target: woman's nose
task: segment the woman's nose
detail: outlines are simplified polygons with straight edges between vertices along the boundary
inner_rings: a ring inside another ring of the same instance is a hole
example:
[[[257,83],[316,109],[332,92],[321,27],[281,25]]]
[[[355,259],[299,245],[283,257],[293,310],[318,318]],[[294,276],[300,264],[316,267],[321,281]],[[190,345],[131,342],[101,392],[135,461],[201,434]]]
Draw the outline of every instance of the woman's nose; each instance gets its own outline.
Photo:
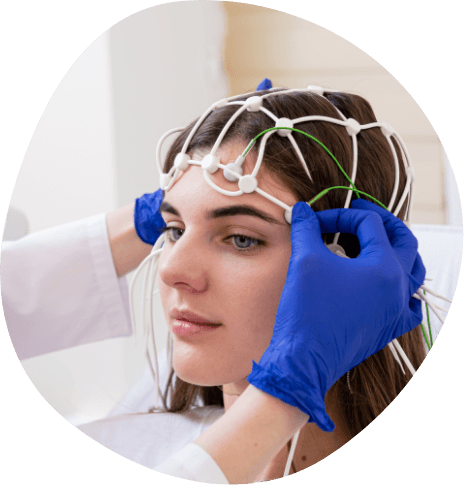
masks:
[[[164,284],[173,288],[191,293],[201,293],[207,290],[208,286],[208,280],[206,272],[207,266],[207,257],[205,252],[201,250],[201,244],[193,234],[189,234],[187,230],[174,244],[168,240],[164,243],[169,247],[164,247],[159,266],[159,277]]]

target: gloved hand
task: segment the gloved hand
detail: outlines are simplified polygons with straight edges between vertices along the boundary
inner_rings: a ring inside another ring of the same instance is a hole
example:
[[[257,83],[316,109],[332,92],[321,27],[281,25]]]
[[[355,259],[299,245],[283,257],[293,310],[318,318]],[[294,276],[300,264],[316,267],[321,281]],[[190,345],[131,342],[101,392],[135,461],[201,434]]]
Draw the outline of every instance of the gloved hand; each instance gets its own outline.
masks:
[[[359,210],[367,210],[375,212],[381,217],[390,242],[398,258],[406,272],[411,272],[416,259],[421,260],[419,253],[417,253],[418,245],[417,240],[408,227],[398,218],[390,212],[375,204],[364,199],[359,198],[352,201],[350,207]]]
[[[390,243],[381,218],[371,210],[335,209],[316,213],[303,201],[293,207],[291,232],[292,252],[285,285],[280,300],[271,342],[258,363],[253,362],[253,370],[247,379],[252,385],[303,411],[323,430],[332,431],[335,425],[325,411],[324,395],[342,375],[384,347],[395,338],[415,328],[422,320],[421,307],[413,302],[412,296],[425,279],[425,269],[417,255],[417,242],[412,234],[387,218],[387,224],[394,247]],[[359,239],[361,250],[359,256],[353,259],[342,258],[332,253],[324,244],[321,233],[333,233],[337,232],[355,234]]]
[[[146,194],[135,200],[134,217],[134,222],[136,231],[140,239],[144,242],[148,244],[154,245],[161,234],[163,229],[166,225],[159,211],[160,206],[163,200],[163,191],[159,189],[155,192],[150,194]]]

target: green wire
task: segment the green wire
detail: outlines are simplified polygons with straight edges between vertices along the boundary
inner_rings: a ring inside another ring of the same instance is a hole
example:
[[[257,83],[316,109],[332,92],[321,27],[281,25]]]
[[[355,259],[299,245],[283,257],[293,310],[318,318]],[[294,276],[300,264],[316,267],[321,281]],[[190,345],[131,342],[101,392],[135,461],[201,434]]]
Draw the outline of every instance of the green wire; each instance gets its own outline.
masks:
[[[311,139],[320,145],[330,156],[335,162],[349,183],[351,187],[341,186],[333,186],[322,191],[318,194],[309,202],[307,202],[310,206],[329,192],[334,189],[353,190],[360,199],[360,194],[369,198],[386,210],[391,212],[386,206],[372,196],[357,189],[338,161],[332,153],[321,141],[309,134],[298,129],[286,127],[274,127],[265,130],[257,135],[249,144],[242,156],[245,157],[260,137],[268,132],[281,129],[285,129],[297,132]],[[425,302],[426,311],[430,338],[430,344],[426,334],[425,329],[421,321],[421,326],[425,341],[428,348],[430,350],[433,344],[430,319],[428,304]],[[426,293],[424,289],[424,296]]]
[[[280,127],[274,127],[263,131],[254,138],[250,143],[245,151],[242,155],[242,158],[246,156],[259,137],[268,132],[277,130],[282,129],[287,129],[302,134],[311,139],[320,145],[330,156],[335,162],[354,190],[357,189],[338,161],[329,149],[320,141],[316,138],[309,134],[300,130],[294,128]]]
[[[434,346],[433,345],[433,342],[431,326],[430,320],[429,309],[429,308],[426,302],[425,307],[426,305],[426,310],[428,325],[429,332],[430,338],[430,347]],[[426,295],[426,291],[424,289],[423,291],[424,295]]]
[[[311,204],[312,204],[321,198],[325,195],[331,190],[335,189],[339,189],[352,190],[359,196],[359,194],[363,195],[373,200],[383,208],[386,210],[388,210],[386,206],[372,196],[355,188],[348,187],[344,186],[335,186],[325,189],[317,195],[309,202],[306,203],[311,206]]]
[[[427,337],[423,323],[421,321],[421,324],[420,324],[424,338],[428,349],[429,351],[431,348],[431,346]]]

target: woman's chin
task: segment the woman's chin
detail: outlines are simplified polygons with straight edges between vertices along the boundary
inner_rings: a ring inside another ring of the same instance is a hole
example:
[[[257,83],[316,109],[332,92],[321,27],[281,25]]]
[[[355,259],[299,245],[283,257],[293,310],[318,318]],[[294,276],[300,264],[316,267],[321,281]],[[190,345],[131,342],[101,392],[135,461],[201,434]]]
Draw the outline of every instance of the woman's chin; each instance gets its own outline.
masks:
[[[185,382],[195,385],[200,386],[207,387],[220,386],[223,382],[220,375],[216,372],[211,372],[204,369],[200,369],[197,371],[191,366],[178,366],[174,365],[174,370],[177,376]]]
[[[185,363],[179,363],[173,362],[173,367],[177,376],[185,382],[198,386],[207,387],[221,386],[230,383],[232,383],[246,379],[246,373],[237,374],[225,371],[221,372],[221,370],[214,366],[201,366],[189,365]]]
[[[221,385],[221,380],[216,378],[206,378],[197,376],[193,376],[189,373],[185,374],[181,373],[180,374],[176,372],[176,375],[183,381],[193,385],[205,387],[212,387]]]

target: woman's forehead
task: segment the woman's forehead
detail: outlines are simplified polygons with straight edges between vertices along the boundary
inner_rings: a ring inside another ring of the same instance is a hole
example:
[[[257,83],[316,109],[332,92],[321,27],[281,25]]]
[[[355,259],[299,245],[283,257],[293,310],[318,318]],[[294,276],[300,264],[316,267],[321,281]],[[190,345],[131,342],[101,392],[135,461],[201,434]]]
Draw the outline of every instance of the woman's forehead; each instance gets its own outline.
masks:
[[[247,148],[247,144],[239,140],[233,140],[221,145],[215,154],[223,165],[236,162],[237,158],[241,156]],[[235,191],[238,190],[238,186],[237,182],[229,182],[224,175],[223,169],[218,169],[211,177],[214,183],[227,190]],[[243,174],[251,174],[255,167],[257,160],[256,152],[251,151],[246,155],[244,161],[240,163],[243,170]],[[195,151],[191,154],[192,160],[202,161],[204,157],[210,153],[210,149],[207,150]],[[266,179],[262,176],[266,170],[265,166],[263,164],[259,169],[256,176],[259,183],[260,177]]]
[[[230,196],[222,194],[209,185],[205,180],[202,168],[192,165],[184,172],[180,176],[170,190],[166,192],[165,201],[179,210],[206,213],[219,208],[234,205],[247,205],[265,212],[277,220],[285,223],[284,209],[256,192],[237,196]],[[289,190],[268,174],[263,166],[258,181],[258,186],[271,195],[291,206],[297,202],[296,198]],[[238,191],[237,183],[226,181],[221,169],[210,177],[220,187],[229,191]]]

